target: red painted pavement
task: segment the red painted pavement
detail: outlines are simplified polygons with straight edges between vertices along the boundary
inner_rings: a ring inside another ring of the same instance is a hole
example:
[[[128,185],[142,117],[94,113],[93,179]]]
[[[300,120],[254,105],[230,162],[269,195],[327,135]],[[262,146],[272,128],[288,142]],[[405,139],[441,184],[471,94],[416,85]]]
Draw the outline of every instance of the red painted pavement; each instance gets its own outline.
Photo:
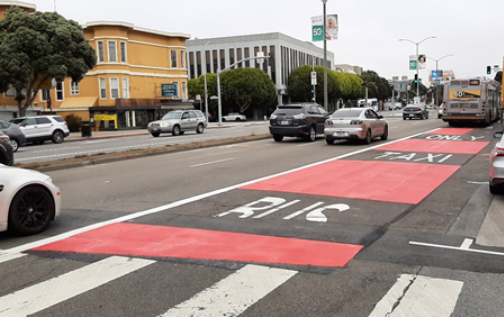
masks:
[[[461,167],[458,166],[392,162],[366,161],[337,160],[249,185],[239,188],[245,190],[252,190],[284,192],[369,200],[413,204],[417,204],[421,201],[445,181]]]
[[[475,129],[469,128],[441,128],[441,129],[433,131],[427,133],[425,134],[434,135],[463,135],[470,132],[474,130]]]
[[[126,223],[120,223],[107,226],[68,238],[64,240],[36,248],[32,251],[48,251],[78,253],[152,257],[181,258],[271,264],[300,265],[308,265],[320,267],[344,267],[364,246],[307,240],[206,230],[156,226]]]
[[[386,145],[373,150],[386,151],[413,152],[435,153],[458,154],[477,154],[489,144],[489,142],[477,141],[435,140],[413,139],[409,139]]]

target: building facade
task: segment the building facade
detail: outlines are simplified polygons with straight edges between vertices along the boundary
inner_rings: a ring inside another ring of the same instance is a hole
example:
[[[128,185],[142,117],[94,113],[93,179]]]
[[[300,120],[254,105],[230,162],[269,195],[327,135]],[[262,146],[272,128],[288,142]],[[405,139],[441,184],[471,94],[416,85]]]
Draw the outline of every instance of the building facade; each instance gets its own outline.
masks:
[[[363,71],[363,68],[358,66],[353,66],[346,64],[338,64],[340,65],[335,65],[335,71],[346,73],[357,74],[355,75],[361,76]]]
[[[324,50],[310,43],[296,39],[280,33],[268,33],[251,35],[217,38],[186,40],[189,79],[194,79],[206,73],[216,73],[242,60],[258,56],[259,51],[270,56],[272,60],[265,60],[262,64],[252,59],[236,65],[235,67],[253,67],[264,70],[270,76],[276,87],[279,104],[288,102],[287,84],[290,73],[298,67],[306,65],[314,65],[323,66]],[[327,51],[327,65],[329,69],[334,66],[334,53]],[[251,118],[258,119],[262,116],[262,112],[254,112]]]

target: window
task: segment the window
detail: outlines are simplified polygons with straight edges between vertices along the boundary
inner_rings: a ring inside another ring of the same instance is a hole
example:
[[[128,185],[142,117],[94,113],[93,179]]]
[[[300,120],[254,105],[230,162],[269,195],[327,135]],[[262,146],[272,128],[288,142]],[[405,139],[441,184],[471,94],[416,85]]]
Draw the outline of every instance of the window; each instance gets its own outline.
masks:
[[[125,99],[129,99],[129,79],[127,78],[123,78],[123,98]]]
[[[187,84],[186,82],[182,82],[182,91],[181,98],[187,98]]]
[[[48,100],[49,96],[49,92],[50,90],[45,89],[41,89],[40,91],[41,101],[46,102]]]
[[[127,63],[127,51],[126,42],[121,42],[120,45],[121,58],[121,62]]]
[[[171,82],[176,85],[177,94],[181,94],[178,92],[180,92],[179,87],[179,82]],[[179,99],[181,97],[177,95],[178,96],[174,96],[171,98],[175,99]]]
[[[98,44],[98,62],[104,62],[105,60],[104,50],[104,46],[103,41],[99,41]]]
[[[99,79],[100,93],[100,99],[107,99],[106,78],[101,78]]]
[[[63,82],[58,82],[56,85],[56,100],[59,101],[63,101],[64,99],[64,86]]]
[[[116,42],[114,41],[108,41],[109,58],[109,62],[117,62],[117,55]]]
[[[185,51],[183,50],[180,51],[180,56],[181,68],[185,68]]]
[[[51,124],[51,120],[49,118],[43,117],[41,118],[37,118],[37,120],[36,118],[37,124]]]
[[[197,119],[197,116],[195,112],[191,111],[189,113],[190,118],[193,119]]]
[[[119,79],[117,78],[110,78],[110,85],[111,95],[111,99],[118,99],[119,97]]]
[[[15,97],[16,93],[16,90],[11,86],[13,85],[9,85],[9,88],[4,94],[5,97]]]
[[[71,81],[71,95],[79,95],[80,92],[79,87],[79,83],[74,83],[76,82]]]
[[[177,51],[175,50],[170,50],[171,60],[171,67],[174,68],[178,67],[177,62]]]

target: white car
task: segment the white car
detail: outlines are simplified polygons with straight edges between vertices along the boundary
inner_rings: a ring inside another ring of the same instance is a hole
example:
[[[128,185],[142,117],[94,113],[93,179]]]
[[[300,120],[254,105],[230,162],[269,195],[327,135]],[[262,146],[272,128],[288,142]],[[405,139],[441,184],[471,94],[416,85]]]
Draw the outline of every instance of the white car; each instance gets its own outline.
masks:
[[[227,116],[223,116],[222,119],[224,121],[246,121],[246,116],[242,114],[235,112],[230,112]]]
[[[24,236],[36,234],[45,230],[54,218],[59,216],[61,211],[61,194],[59,188],[53,184],[52,179],[46,175],[36,171],[12,167],[0,164],[0,231],[8,231],[14,234]]]
[[[41,115],[37,116],[32,116],[12,119],[8,122],[17,124],[26,137],[26,143],[43,144],[45,141],[50,140],[55,144],[59,144],[63,142],[65,137],[69,137],[70,133],[67,122],[60,116],[56,115]]]

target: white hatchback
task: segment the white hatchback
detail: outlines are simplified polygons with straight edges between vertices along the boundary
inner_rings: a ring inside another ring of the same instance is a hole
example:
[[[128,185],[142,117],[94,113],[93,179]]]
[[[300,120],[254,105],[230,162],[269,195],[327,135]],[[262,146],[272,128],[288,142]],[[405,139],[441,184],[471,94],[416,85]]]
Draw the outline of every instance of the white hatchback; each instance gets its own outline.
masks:
[[[0,164],[0,231],[7,230],[13,234],[25,236],[40,233],[46,229],[54,218],[59,216],[61,212],[61,194],[59,188],[53,184],[52,179],[46,175],[36,171],[12,167]]]

